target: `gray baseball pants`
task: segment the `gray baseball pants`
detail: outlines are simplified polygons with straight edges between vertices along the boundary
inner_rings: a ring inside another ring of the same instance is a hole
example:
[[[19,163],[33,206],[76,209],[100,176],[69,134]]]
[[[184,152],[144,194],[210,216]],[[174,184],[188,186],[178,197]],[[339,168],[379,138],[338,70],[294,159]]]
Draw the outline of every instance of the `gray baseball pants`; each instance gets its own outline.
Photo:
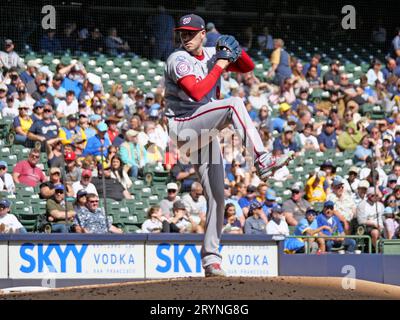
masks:
[[[190,159],[197,169],[207,202],[207,208],[205,232],[201,254],[203,267],[216,263],[221,263],[222,258],[219,252],[219,246],[223,226],[224,214],[224,168],[222,155],[217,133],[231,123],[245,142],[246,149],[257,157],[264,152],[264,147],[261,139],[241,99],[236,97],[214,101],[197,108],[191,116],[183,118],[169,118],[169,134],[172,140],[176,142],[180,149],[190,150]],[[214,133],[209,131],[214,129]]]

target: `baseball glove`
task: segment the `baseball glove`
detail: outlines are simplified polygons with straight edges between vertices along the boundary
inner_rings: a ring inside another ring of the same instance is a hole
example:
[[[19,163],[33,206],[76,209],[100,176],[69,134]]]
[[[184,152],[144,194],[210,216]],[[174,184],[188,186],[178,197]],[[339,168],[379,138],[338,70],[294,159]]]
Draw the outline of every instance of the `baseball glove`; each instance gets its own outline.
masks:
[[[240,56],[242,50],[238,42],[233,36],[229,35],[223,35],[218,38],[216,45],[216,58],[219,59],[224,59],[229,61],[230,62],[235,62]]]

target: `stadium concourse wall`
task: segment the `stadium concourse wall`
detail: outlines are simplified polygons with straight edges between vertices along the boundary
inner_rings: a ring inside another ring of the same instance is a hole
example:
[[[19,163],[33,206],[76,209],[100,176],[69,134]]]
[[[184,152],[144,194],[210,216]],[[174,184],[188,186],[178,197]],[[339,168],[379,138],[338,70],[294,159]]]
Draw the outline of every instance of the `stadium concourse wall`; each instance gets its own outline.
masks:
[[[200,277],[204,275],[200,255],[203,235],[171,234],[92,235],[84,234],[15,234],[13,235],[0,235],[0,288],[19,286],[52,286],[59,287],[84,284],[95,284],[138,280],[189,277]],[[378,282],[400,285],[398,270],[400,263],[400,256],[387,256],[379,254],[345,255],[307,255],[303,254],[291,255],[283,254],[283,236],[253,235],[223,235],[220,250],[223,260],[222,266],[229,276],[257,277],[278,276],[329,276],[344,277],[354,268],[356,278]]]

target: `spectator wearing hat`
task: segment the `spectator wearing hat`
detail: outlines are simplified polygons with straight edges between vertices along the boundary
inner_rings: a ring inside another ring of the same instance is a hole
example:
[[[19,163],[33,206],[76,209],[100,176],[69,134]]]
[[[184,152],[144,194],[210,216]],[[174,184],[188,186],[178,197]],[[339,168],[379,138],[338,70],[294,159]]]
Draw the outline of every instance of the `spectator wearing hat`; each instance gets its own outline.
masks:
[[[313,208],[308,208],[305,213],[305,217],[300,220],[294,232],[294,235],[299,236],[323,236],[321,230],[328,230],[329,232],[330,227],[325,225],[325,226],[318,227],[318,224],[316,218],[318,214]],[[325,239],[321,237],[314,238],[310,238],[305,240],[311,248],[311,253],[321,253],[326,251],[325,244]],[[314,244],[317,244],[317,250],[314,250],[315,247]]]
[[[87,194],[88,194],[86,190],[83,189],[78,191],[75,197],[76,197],[76,199],[74,205],[74,210],[77,215],[86,205],[87,203],[87,197],[86,199]]]
[[[329,117],[326,123],[327,124],[325,124],[321,133],[318,137],[318,141],[321,152],[325,152],[328,149],[336,149],[337,147],[337,138],[335,130],[334,123]]]
[[[126,139],[127,141],[121,144],[119,154],[121,159],[124,164],[130,168],[130,176],[136,178],[137,178],[139,174],[139,170],[144,168],[144,167],[148,161],[147,158],[147,152],[145,148],[138,143],[138,133],[140,132],[131,129],[126,132]]]
[[[387,182],[388,180],[387,185],[384,191],[385,196],[387,195],[391,195],[393,192],[397,184],[398,177],[394,174],[389,174],[388,177]]]
[[[356,247],[356,243],[354,239],[348,238],[328,238],[331,236],[341,236],[345,235],[342,225],[339,219],[335,214],[334,207],[334,203],[331,201],[326,201],[324,204],[323,211],[317,217],[318,228],[325,226],[329,227],[321,230],[322,234],[329,237],[325,239],[326,250],[329,252],[333,250],[331,249],[343,246],[347,252],[354,252]]]
[[[45,104],[46,106],[46,102],[43,98],[43,100],[35,102],[33,106],[33,112],[31,116],[33,123],[40,120],[43,120],[44,110]]]
[[[28,160],[22,160],[16,164],[13,170],[13,177],[14,183],[19,184],[23,184],[27,186],[33,187],[37,186],[41,182],[47,181],[47,178],[42,171],[37,165],[40,159],[40,153],[37,149],[32,149],[29,154]]]
[[[26,230],[21,223],[20,223],[15,215],[10,213],[11,211],[11,202],[7,199],[1,199],[0,202],[0,234],[3,233],[24,233],[28,232]]]
[[[47,92],[48,86],[48,82],[46,78],[46,76],[44,73],[41,77],[39,73],[36,78],[37,82],[37,89],[36,91],[32,93],[32,98],[37,101],[41,100],[42,99],[46,99],[51,105],[53,107],[55,106],[54,99],[52,95]]]
[[[249,209],[248,216],[245,222],[244,231],[245,234],[255,235],[260,234],[266,234],[266,228],[267,224],[266,223],[262,218],[264,215],[261,203],[255,200],[250,205]]]
[[[289,228],[284,218],[283,211],[280,206],[276,206],[272,208],[270,220],[266,227],[266,233],[269,235],[280,235],[289,236]],[[284,242],[284,248],[285,252],[294,253],[304,251],[304,242],[296,238],[286,238]]]
[[[399,232],[399,226],[400,228],[399,220],[395,213],[396,213],[394,208],[389,206],[390,207],[385,207],[383,214],[384,218],[384,237],[389,240],[397,238],[397,236]]]
[[[47,200],[46,206],[47,220],[52,223],[51,228],[51,233],[68,233],[70,230],[68,223],[72,222],[75,215],[72,203],[65,201],[65,189],[63,185],[58,185],[54,187],[55,191],[54,196],[50,199]],[[67,206],[67,208],[64,207]]]
[[[16,88],[17,91],[15,97],[15,103],[18,108],[21,104],[22,105],[26,106],[28,109],[28,114],[31,115],[33,110],[33,107],[36,101],[35,101],[27,91],[26,87],[23,83],[19,83]]]
[[[81,169],[77,164],[76,160],[77,160],[76,154],[74,151],[65,149],[64,155],[65,165],[65,177],[66,181],[64,182],[71,184],[71,185],[75,182],[80,180],[81,174]]]
[[[353,195],[355,205],[358,206],[361,202],[362,201],[366,199],[366,195],[367,191],[370,186],[369,182],[366,180],[360,180],[360,181],[358,184],[356,192],[354,196]]]
[[[311,207],[310,203],[303,197],[304,193],[302,189],[299,184],[294,184],[291,189],[291,198],[283,202],[282,207],[286,221],[290,226],[296,226],[299,222],[299,221],[303,219],[306,212],[307,208]]]
[[[344,189],[345,184],[345,180],[340,176],[336,176],[333,180],[332,185],[332,192],[327,196],[327,200],[333,202],[335,206],[335,214],[339,219],[343,223],[346,234],[350,234],[351,230],[350,229],[350,225],[356,213],[356,205],[353,199]]]
[[[110,140],[112,144],[114,140],[119,134],[119,131],[117,126],[118,122],[122,119],[120,119],[115,116],[111,116],[107,118],[106,122],[108,126],[108,130],[107,132]]]
[[[349,168],[347,180],[346,178],[344,181],[344,186],[345,192],[347,192],[350,196],[354,196],[357,190],[358,185],[360,181],[358,178],[359,171],[360,171],[358,167],[354,166],[353,166]]]
[[[278,117],[271,120],[271,125],[270,130],[271,132],[275,130],[279,132],[279,133],[283,132],[284,126],[287,121],[288,121],[291,111],[291,107],[288,103],[284,102],[286,103],[281,103],[279,106],[279,113],[280,113]]]
[[[111,222],[104,211],[104,209],[99,207],[99,198],[96,194],[90,193],[86,193],[86,206],[84,207],[75,215],[73,223],[75,232],[80,233],[92,233],[96,234],[107,233],[113,233],[120,234],[124,232],[117,227],[113,226]]]
[[[377,240],[381,237],[381,234],[384,228],[383,219],[384,208],[383,204],[379,200],[379,195],[375,187],[369,187],[367,191],[366,198],[365,200],[361,201],[356,210],[358,224],[366,226],[366,234],[371,236],[373,245],[376,249]]]
[[[280,150],[283,152],[281,153],[286,153],[290,151],[292,151],[296,152],[296,155],[300,150],[300,149],[297,143],[294,138],[293,132],[293,128],[289,125],[285,124],[282,135],[278,138],[276,138],[273,144],[273,149],[276,150]]]
[[[53,167],[49,169],[49,180],[54,188],[60,185],[63,185],[63,183],[61,173],[61,169],[57,167]],[[74,195],[72,187],[70,184],[65,184],[64,186],[65,190],[67,196],[73,197]]]
[[[329,185],[327,181],[326,180],[326,174],[324,171],[320,170],[309,178],[306,183],[305,194],[306,192],[306,199],[312,204],[316,202],[324,202],[326,199],[327,195],[329,192]]]
[[[167,184],[167,195],[160,203],[160,207],[164,216],[169,219],[171,216],[172,218],[173,210],[173,205],[175,201],[180,200],[180,196],[178,194],[179,189],[177,184],[173,182]]]
[[[100,122],[97,126],[97,134],[87,140],[87,144],[82,155],[85,156],[89,155],[98,156],[102,156],[106,159],[108,152],[108,148],[111,144],[111,142],[107,134],[108,127],[106,123],[102,122]]]
[[[273,208],[277,206],[276,199],[277,201],[276,193],[275,191],[269,188],[266,192],[265,195],[265,200],[263,204],[263,210],[267,218],[270,218],[270,215]]]
[[[15,132],[15,143],[24,145],[27,139],[27,135],[31,126],[32,126],[33,122],[32,118],[29,116],[28,112],[29,108],[25,105],[23,104],[19,104],[18,109],[18,114],[15,118],[14,116],[13,124],[13,128]]]
[[[66,118],[71,115],[76,115],[79,111],[78,105],[78,101],[76,100],[74,91],[70,90],[66,92],[66,95],[65,100],[59,101],[61,102],[57,105],[56,114],[58,119]]]
[[[208,22],[206,26],[206,30],[207,32],[206,34],[205,47],[215,47],[216,44],[218,39],[221,35],[216,28],[214,23],[210,22]],[[272,49],[273,45],[271,44],[271,48],[269,49]],[[272,38],[271,39],[270,39],[272,44]]]
[[[204,233],[204,229],[195,222],[193,218],[188,212],[186,206],[184,202],[180,200],[176,200],[173,204],[171,217],[167,220],[170,225],[170,232],[189,233]]]
[[[230,203],[229,203],[225,205],[224,216],[224,221],[222,233],[236,234],[243,234],[242,225],[238,218],[237,219],[236,210],[234,204]]]
[[[6,107],[7,99],[7,94],[8,90],[7,86],[3,83],[0,82],[0,111]]]
[[[90,33],[90,37],[88,37],[83,41],[82,45],[82,49],[84,52],[93,53],[100,53],[104,52],[105,48],[104,38],[99,28],[96,27],[92,29]]]
[[[88,117],[89,123],[88,121],[88,126],[84,129],[87,139],[88,140],[96,135],[97,131],[97,125],[101,123],[102,121],[102,115],[92,114]]]
[[[383,135],[382,142],[383,140],[383,144],[378,153],[377,156],[380,166],[391,165],[393,165],[395,157],[393,150],[393,138],[391,135],[387,134]]]
[[[67,122],[65,127],[61,127],[59,131],[59,138],[60,138],[63,145],[65,145],[69,144],[74,146],[81,145],[81,149],[85,149],[86,136],[84,130],[81,129],[77,124],[78,120],[76,115],[74,114],[70,114],[67,118]]]
[[[339,69],[340,65],[340,61],[338,60],[332,60],[331,64],[330,65],[330,70],[324,74],[323,78],[323,82],[325,86],[339,85],[340,81],[340,73]]]
[[[31,60],[27,62],[27,69],[20,74],[20,78],[25,85],[27,90],[27,91],[30,95],[37,90],[37,87],[35,81],[35,75],[41,67],[39,63],[35,60]]]
[[[0,161],[0,191],[4,191],[13,192],[15,191],[15,185],[12,177],[11,174],[7,173],[8,168],[8,164],[4,161]]]
[[[239,199],[238,202],[242,210],[244,216],[247,217],[249,212],[250,204],[255,200],[256,196],[256,192],[257,188],[256,187],[252,185],[248,185],[246,189],[246,194]]]
[[[111,167],[107,165],[100,169],[97,177],[92,178],[92,182],[96,188],[99,197],[103,197],[105,192],[105,197],[113,199],[117,201],[120,201],[124,199],[132,199],[132,197],[128,190],[116,179],[111,177]],[[102,176],[104,173],[105,191],[103,186],[103,181]]]
[[[12,40],[7,38],[4,42],[4,51],[0,51],[0,68],[7,69],[13,68],[17,68],[21,70],[24,70],[26,66],[25,67],[24,60],[14,51],[15,47],[15,46]]]
[[[91,183],[92,175],[92,171],[89,169],[84,169],[82,172],[80,180],[73,183],[72,186],[75,198],[79,191],[83,190],[87,192],[89,194],[94,194],[98,195],[97,189],[93,183]]]
[[[36,141],[40,143],[43,152],[45,148],[46,143],[45,143],[58,137],[59,127],[57,123],[52,119],[53,115],[53,111],[52,107],[48,104],[46,104],[43,110],[43,120],[38,120],[33,123],[28,132],[27,138],[28,136],[27,144],[29,147],[33,147]]]
[[[15,108],[14,100],[15,102],[14,96],[11,95],[6,97],[6,103],[1,112],[3,117],[14,118],[18,116],[19,112],[17,108]]]

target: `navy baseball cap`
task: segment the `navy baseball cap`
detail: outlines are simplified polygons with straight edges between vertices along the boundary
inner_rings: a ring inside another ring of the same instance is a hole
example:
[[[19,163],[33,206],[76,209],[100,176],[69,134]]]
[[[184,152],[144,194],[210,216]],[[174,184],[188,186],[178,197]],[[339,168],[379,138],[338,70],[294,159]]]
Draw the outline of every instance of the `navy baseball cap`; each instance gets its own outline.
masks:
[[[256,201],[253,201],[250,205],[249,211],[252,212],[257,209],[259,209],[263,207],[263,205],[259,202],[255,200]]]
[[[8,208],[11,206],[11,202],[7,199],[3,199],[1,200],[0,201],[0,206]]]
[[[58,185],[56,185],[55,188],[56,191],[65,191],[65,189],[64,185],[60,184]]]
[[[205,29],[205,23],[203,19],[199,16],[194,14],[187,14],[189,15],[185,15],[180,18],[178,23],[178,27],[174,29],[175,31],[184,30],[199,31]]]
[[[329,206],[334,207],[334,202],[330,200],[329,200],[324,203],[324,207],[331,207]]]
[[[78,191],[77,194],[77,198],[82,197],[87,195],[87,191],[83,189],[82,189]]]
[[[308,215],[312,215],[316,216],[318,214],[316,210],[312,208],[308,208],[305,214],[306,216]]]

